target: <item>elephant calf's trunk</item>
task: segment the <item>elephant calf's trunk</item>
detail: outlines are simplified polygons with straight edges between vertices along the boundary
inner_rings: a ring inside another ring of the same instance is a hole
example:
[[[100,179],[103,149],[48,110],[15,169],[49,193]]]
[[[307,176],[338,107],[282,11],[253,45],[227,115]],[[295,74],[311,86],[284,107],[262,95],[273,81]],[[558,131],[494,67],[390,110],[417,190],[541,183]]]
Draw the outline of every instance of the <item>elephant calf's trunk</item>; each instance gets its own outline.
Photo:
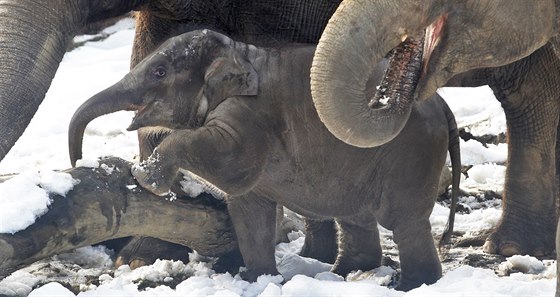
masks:
[[[122,89],[123,82],[122,81],[95,95],[82,104],[77,110],[73,116],[69,125],[68,137],[69,153],[71,164],[75,168],[76,161],[82,158],[82,145],[84,132],[87,125],[94,119],[100,116],[115,112],[117,111],[126,110],[130,111],[138,109],[138,105],[133,102],[130,98],[131,96]]]

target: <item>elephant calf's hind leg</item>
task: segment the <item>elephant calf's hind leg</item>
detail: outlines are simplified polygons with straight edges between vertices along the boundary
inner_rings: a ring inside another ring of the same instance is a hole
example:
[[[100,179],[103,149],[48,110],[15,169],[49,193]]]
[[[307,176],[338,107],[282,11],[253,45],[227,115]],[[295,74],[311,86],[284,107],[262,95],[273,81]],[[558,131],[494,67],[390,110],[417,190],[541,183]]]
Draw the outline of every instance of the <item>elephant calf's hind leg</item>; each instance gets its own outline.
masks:
[[[340,275],[345,276],[353,270],[358,270],[367,271],[381,266],[382,253],[377,222],[373,217],[366,220],[361,220],[368,223],[359,225],[354,222],[346,221],[339,219],[337,220],[339,231],[339,253],[332,271]]]
[[[423,284],[433,284],[442,276],[442,270],[431,232],[431,228],[429,220],[423,220],[421,221],[410,221],[399,225],[394,231],[394,240],[398,246],[401,271],[401,278],[398,285],[395,289],[403,291],[407,291],[418,287]]]

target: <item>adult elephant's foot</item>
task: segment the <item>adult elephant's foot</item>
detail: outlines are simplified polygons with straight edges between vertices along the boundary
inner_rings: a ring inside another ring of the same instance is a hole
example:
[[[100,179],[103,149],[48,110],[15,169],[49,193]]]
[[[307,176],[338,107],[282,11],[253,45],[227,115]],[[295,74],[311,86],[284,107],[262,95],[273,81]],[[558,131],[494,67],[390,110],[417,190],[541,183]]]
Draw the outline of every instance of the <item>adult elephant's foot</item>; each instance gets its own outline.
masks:
[[[132,270],[142,266],[153,264],[157,259],[178,260],[188,263],[189,259],[188,253],[192,251],[190,248],[180,245],[149,237],[133,237],[128,244],[121,249],[115,261],[115,267],[118,267],[122,265],[129,265]]]
[[[504,217],[498,226],[489,236],[484,244],[483,249],[486,253],[497,254],[508,257],[514,255],[522,255],[543,256],[552,254],[555,247],[555,229],[556,227],[554,214],[547,211],[540,216],[537,216],[515,219]]]

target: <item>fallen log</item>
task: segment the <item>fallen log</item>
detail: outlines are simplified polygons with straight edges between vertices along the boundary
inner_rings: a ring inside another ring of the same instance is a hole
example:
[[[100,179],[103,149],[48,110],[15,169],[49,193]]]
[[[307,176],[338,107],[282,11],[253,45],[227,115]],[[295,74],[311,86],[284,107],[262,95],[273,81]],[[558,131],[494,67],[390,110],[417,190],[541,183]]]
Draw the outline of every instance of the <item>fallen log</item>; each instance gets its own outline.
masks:
[[[56,254],[112,239],[130,236],[149,236],[187,246],[206,256],[218,256],[237,251],[237,244],[226,206],[209,195],[203,195],[193,198],[171,200],[156,196],[138,186],[130,173],[131,163],[117,158],[111,158],[100,161],[109,171],[99,168],[76,168],[65,171],[80,181],[65,197],[51,194],[52,202],[47,213],[38,218],[31,226],[14,234],[0,234],[0,279],[19,269],[36,261]]]

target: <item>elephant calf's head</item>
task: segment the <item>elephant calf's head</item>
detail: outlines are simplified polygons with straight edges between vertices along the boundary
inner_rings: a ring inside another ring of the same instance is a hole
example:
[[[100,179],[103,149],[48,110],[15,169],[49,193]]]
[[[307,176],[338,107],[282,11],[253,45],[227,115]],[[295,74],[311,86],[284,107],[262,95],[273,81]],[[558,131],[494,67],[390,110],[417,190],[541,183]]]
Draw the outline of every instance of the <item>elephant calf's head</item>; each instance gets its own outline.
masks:
[[[99,116],[122,110],[134,110],[138,112],[127,130],[135,130],[142,127],[157,126],[173,129],[197,128],[203,125],[209,112],[229,97],[258,95],[258,76],[250,62],[237,50],[235,42],[224,35],[207,30],[199,30],[190,32],[170,39],[133,69],[121,80],[114,85],[95,95],[80,106],[72,118],[69,128],[69,148],[72,166],[82,155],[81,150],[83,133],[88,123]]]

